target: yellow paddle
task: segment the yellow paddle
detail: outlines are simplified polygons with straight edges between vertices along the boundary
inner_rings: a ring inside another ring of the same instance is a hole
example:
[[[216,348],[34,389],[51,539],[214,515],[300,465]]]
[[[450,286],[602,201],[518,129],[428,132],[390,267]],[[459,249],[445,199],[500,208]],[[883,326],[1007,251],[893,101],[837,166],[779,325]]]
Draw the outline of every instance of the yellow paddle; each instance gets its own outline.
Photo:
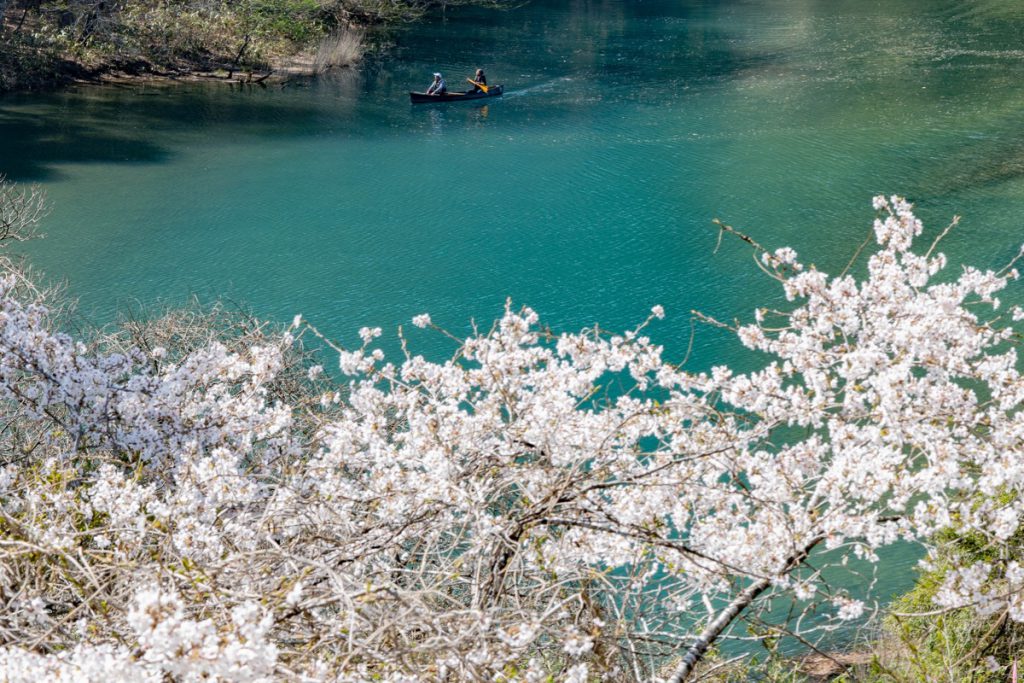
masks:
[[[468,81],[478,87],[486,93],[488,92],[489,87],[483,84],[477,82],[470,78],[467,78],[467,82]]]

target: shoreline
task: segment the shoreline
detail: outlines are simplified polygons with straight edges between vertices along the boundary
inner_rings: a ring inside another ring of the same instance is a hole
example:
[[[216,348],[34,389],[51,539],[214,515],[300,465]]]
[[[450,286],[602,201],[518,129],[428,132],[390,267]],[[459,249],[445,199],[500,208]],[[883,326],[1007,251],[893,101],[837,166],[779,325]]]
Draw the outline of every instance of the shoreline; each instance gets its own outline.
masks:
[[[355,67],[354,63],[316,70],[313,56],[302,54],[274,62],[269,69],[235,69],[219,68],[212,70],[201,67],[164,70],[148,64],[135,69],[126,70],[118,65],[90,69],[80,64],[64,77],[56,79],[49,89],[56,90],[82,85],[105,86],[134,86],[143,85],[166,86],[205,83],[216,83],[230,86],[255,85],[263,87],[272,86],[284,86],[294,81],[310,80],[321,74],[337,71],[348,71]],[[7,91],[8,93],[31,92],[27,88]]]
[[[79,85],[128,85],[143,84],[162,85],[216,82],[231,85],[284,85],[291,81],[308,79],[331,71],[353,69],[366,55],[362,29],[346,29],[297,46],[297,51],[278,52],[266,58],[248,62],[239,59],[240,55],[205,55],[199,59],[181,58],[166,62],[139,55],[132,56],[110,52],[101,56],[96,52],[86,57],[46,45],[34,44],[28,33],[29,27],[14,29],[7,27],[7,33],[0,45],[6,52],[0,51],[0,95],[39,92],[53,92]]]

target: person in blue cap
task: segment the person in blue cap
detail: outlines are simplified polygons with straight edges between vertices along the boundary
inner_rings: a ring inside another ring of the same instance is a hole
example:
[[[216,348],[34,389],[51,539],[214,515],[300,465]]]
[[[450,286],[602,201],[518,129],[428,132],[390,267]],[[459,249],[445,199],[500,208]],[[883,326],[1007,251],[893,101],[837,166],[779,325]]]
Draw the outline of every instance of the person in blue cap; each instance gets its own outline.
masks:
[[[447,87],[441,73],[437,72],[433,73],[434,80],[426,92],[427,95],[444,95],[447,91]]]

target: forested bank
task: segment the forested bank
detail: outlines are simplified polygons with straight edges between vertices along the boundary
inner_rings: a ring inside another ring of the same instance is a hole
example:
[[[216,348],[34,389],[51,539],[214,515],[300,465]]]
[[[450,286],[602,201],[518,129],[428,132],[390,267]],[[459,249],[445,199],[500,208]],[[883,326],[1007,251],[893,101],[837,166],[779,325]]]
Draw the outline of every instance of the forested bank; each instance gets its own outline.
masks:
[[[98,78],[106,75],[178,77],[199,74],[228,80],[241,72],[247,81],[295,72],[312,73],[357,62],[367,48],[365,29],[415,20],[436,9],[461,4],[503,5],[505,0],[166,0],[0,0],[0,91],[49,88],[72,80]]]

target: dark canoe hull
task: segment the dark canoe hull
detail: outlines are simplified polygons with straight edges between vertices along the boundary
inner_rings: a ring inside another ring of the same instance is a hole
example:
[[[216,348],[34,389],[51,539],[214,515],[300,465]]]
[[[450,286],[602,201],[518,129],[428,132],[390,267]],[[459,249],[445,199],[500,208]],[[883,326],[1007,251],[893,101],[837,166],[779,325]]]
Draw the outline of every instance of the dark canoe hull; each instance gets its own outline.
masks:
[[[488,87],[488,92],[483,92],[455,93],[451,92],[441,95],[426,95],[425,93],[409,92],[412,104],[448,102],[475,100],[484,99],[501,96],[503,92],[503,85],[497,85]]]

